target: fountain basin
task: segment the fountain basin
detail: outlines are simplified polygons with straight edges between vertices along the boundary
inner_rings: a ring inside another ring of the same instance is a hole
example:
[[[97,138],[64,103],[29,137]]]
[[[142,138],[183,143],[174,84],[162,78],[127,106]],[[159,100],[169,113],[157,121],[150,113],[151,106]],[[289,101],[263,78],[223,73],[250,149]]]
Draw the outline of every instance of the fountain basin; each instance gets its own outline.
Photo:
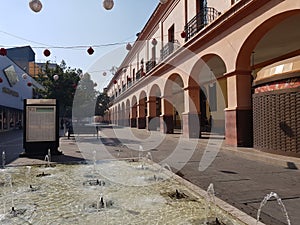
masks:
[[[27,170],[25,166],[15,167],[8,167],[1,171],[0,177],[2,185],[0,195],[0,224],[22,224],[26,223],[39,224],[196,224],[214,224],[215,218],[227,225],[233,225],[256,224],[256,220],[217,198],[214,199],[213,209],[207,210],[206,192],[169,171],[153,163],[138,162],[118,161],[102,161],[95,164],[58,164],[54,167],[48,168],[32,166],[30,174],[25,177]],[[11,215],[11,207],[22,212],[23,214]],[[94,185],[83,185],[92,180],[101,181]],[[5,184],[6,176],[11,176],[11,185]],[[174,192],[185,197],[179,198],[172,198]],[[45,173],[50,175],[37,177],[36,175]],[[144,165],[148,169],[140,169],[140,165]],[[154,180],[153,177],[160,177]],[[31,191],[32,187],[36,191]]]

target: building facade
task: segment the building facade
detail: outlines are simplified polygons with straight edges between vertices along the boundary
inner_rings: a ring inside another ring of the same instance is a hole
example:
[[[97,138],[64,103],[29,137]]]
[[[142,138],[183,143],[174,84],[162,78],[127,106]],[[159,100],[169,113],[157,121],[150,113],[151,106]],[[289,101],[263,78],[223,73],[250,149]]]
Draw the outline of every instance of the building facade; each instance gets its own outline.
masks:
[[[7,131],[11,129],[19,128],[19,126],[22,126],[23,118],[23,100],[29,98],[33,98],[33,87],[40,87],[23,69],[19,67],[16,63],[6,56],[0,56],[0,131]]]
[[[136,127],[140,129],[158,130],[164,133],[181,132],[185,137],[200,138],[207,134],[216,134],[223,135],[228,145],[253,147],[278,154],[300,156],[300,31],[298,27],[300,19],[300,2],[289,0],[182,0],[170,0],[165,4],[159,4],[132,46],[127,46],[128,51],[127,55],[107,87],[107,93],[112,99],[108,115],[111,122],[118,125]]]

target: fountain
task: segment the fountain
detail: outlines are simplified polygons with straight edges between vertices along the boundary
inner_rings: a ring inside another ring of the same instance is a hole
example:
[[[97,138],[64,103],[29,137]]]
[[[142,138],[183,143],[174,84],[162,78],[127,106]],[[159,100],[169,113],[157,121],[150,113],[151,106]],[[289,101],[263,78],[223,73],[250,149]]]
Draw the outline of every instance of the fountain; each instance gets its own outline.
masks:
[[[266,204],[268,200],[269,200],[273,197],[274,197],[281,208],[283,212],[286,219],[288,225],[291,225],[291,223],[286,209],[281,199],[278,195],[277,193],[271,192],[270,193],[266,195],[260,204],[260,206],[257,213],[257,217],[256,224],[258,224],[260,218],[260,214],[262,209]]]
[[[7,178],[7,185],[1,187],[0,202],[11,202],[11,210],[0,215],[0,225],[21,224],[58,224],[62,225],[71,224],[148,224],[189,224],[193,225],[202,224],[205,220],[205,198],[198,190],[190,188],[175,175],[170,179],[156,180],[143,178],[152,177],[159,171],[161,177],[170,177],[171,169],[166,163],[160,166],[151,162],[146,165],[148,170],[137,170],[136,167],[140,162],[108,160],[96,162],[94,157],[94,164],[56,164],[56,168],[45,168],[52,171],[51,176],[38,178],[37,175],[46,169],[39,166],[29,166],[7,167],[5,173],[11,175],[11,179]],[[228,225],[243,225],[247,224],[229,215],[224,210],[224,215],[228,216]],[[97,176],[92,173],[95,182],[90,185],[85,179],[91,176],[91,171],[97,171]],[[28,184],[38,187],[38,191],[28,191]],[[217,215],[221,217],[220,208]],[[24,177],[30,181],[24,182]]]
[[[51,161],[51,151],[52,150],[48,149],[48,154],[49,164]]]
[[[2,164],[1,168],[5,169],[6,159],[5,152],[3,149],[2,154]]]
[[[45,155],[44,161],[46,162],[45,166],[48,167],[50,167],[50,160],[49,155]]]
[[[207,189],[206,194],[207,192],[206,203],[206,223],[208,223],[209,219],[209,217],[215,218],[216,221],[218,217],[217,216],[216,210],[215,195],[214,187],[213,183],[210,183]]]

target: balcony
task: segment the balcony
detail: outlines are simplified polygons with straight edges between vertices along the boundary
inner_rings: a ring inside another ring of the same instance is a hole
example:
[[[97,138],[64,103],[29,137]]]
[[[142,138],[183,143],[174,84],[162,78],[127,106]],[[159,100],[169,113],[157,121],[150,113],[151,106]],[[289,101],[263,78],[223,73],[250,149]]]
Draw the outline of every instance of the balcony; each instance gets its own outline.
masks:
[[[143,75],[143,69],[139,69],[136,73],[136,81],[138,81]]]
[[[160,51],[160,59],[161,61],[165,59],[176,50],[180,47],[178,40],[174,40],[173,42],[169,42],[164,46],[163,47]]]
[[[186,35],[185,41],[187,41],[191,38],[206,26],[216,19],[220,14],[217,10],[211,7],[206,7],[201,11],[185,25],[185,28],[184,28]]]
[[[155,60],[151,60],[147,62],[146,63],[146,73],[147,73],[153,68],[156,66],[156,61]]]

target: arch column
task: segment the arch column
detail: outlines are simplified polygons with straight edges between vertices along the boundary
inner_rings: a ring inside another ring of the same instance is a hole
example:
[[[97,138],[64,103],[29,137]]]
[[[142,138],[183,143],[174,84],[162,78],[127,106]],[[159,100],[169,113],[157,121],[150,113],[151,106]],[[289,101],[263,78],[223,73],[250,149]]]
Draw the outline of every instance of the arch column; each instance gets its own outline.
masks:
[[[160,131],[163,133],[174,133],[173,115],[173,106],[171,102],[167,100],[170,98],[166,98],[164,95],[161,99],[162,103],[162,114],[160,117]]]
[[[145,129],[146,127],[146,114],[145,112],[146,102],[143,98],[143,100],[140,100],[138,106],[138,111],[137,128],[140,129]]]
[[[159,126],[159,118],[157,114],[157,107],[156,103],[157,97],[155,96],[150,96],[148,101],[147,102],[148,113],[147,118],[147,129],[150,130],[157,130],[157,129]]]
[[[200,121],[200,94],[199,87],[188,87],[184,89],[185,108],[185,112],[182,113],[183,127],[183,136],[187,138],[197,138],[201,137],[200,126],[201,126]]]
[[[123,124],[127,127],[131,126],[130,125],[130,106],[127,106],[126,104],[125,112],[125,116],[124,120],[125,124]]]
[[[131,111],[130,115],[131,113],[130,120],[130,127],[137,127],[137,104],[135,104],[135,105],[131,107]]]
[[[237,71],[227,75],[228,108],[225,109],[225,133],[226,143],[230,145],[237,146],[252,146],[253,142],[252,107],[252,93],[251,95],[252,80],[251,71]]]

